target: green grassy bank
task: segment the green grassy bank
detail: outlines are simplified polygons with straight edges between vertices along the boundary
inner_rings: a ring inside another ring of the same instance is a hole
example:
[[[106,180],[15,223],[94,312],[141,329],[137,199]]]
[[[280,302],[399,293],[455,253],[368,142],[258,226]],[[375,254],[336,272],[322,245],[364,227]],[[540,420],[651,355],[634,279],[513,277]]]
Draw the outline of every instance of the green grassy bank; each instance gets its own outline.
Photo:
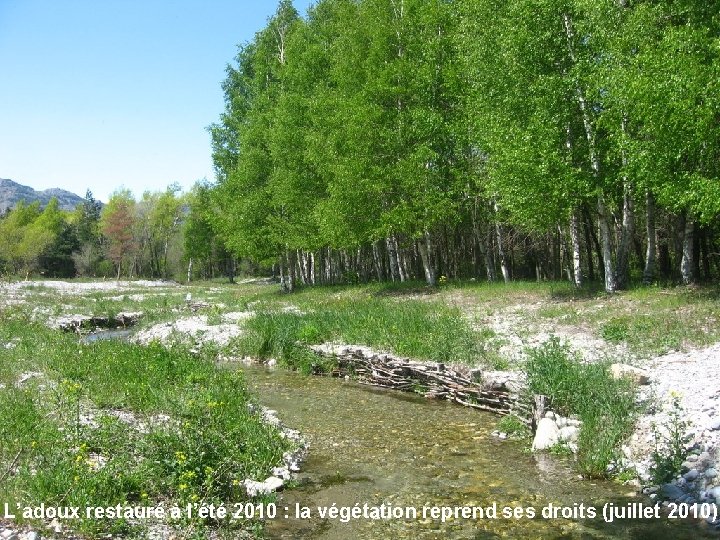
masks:
[[[141,346],[115,341],[100,341],[87,345],[79,344],[77,336],[54,331],[30,322],[22,311],[0,311],[0,385],[0,492],[11,507],[46,505],[92,507],[123,505],[139,506],[234,503],[248,499],[240,482],[249,477],[260,481],[269,475],[271,468],[279,463],[290,444],[248,407],[249,399],[241,372],[217,369],[211,359],[194,356],[183,347]],[[80,519],[66,525],[91,537],[118,534],[146,538],[145,524],[123,519]],[[200,538],[205,527],[230,527],[226,524],[187,519],[181,525],[184,531],[196,531]],[[255,523],[233,522],[232,527],[255,527]]]

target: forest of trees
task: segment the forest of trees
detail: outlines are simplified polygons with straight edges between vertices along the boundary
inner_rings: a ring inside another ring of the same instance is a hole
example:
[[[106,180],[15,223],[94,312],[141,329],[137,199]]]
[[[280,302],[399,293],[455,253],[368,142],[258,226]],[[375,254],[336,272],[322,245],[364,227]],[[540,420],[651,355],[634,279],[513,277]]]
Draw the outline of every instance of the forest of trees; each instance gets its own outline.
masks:
[[[205,182],[198,182],[189,194],[181,194],[178,185],[172,185],[162,192],[145,192],[138,201],[129,190],[121,189],[112,194],[107,204],[103,205],[88,191],[84,201],[72,212],[62,212],[55,198],[42,210],[37,202],[29,205],[22,202],[0,218],[0,272],[13,276],[27,277],[38,275],[49,277],[150,277],[170,279],[210,278],[234,274],[235,262],[213,231],[209,217],[209,185]]]
[[[224,84],[226,111],[211,129],[217,181],[210,194],[218,213],[215,229],[233,254],[278,267],[285,290],[295,285],[344,281],[425,279],[431,285],[441,276],[486,279],[538,278],[602,281],[607,292],[626,287],[631,280],[707,281],[720,273],[718,226],[720,200],[720,3],[692,0],[318,0],[305,19],[285,0],[253,41],[242,46]]]
[[[282,0],[274,16],[250,43],[242,45],[223,85],[227,109],[210,129],[217,182],[200,182],[184,196],[174,187],[136,199],[122,189],[102,208],[91,197],[72,214],[62,214],[52,202],[45,210],[21,204],[0,220],[0,263],[8,273],[58,275],[114,275],[204,278],[235,272],[235,267],[277,273],[285,290],[304,284],[423,279],[432,286],[440,279],[567,279],[578,285],[599,281],[608,292],[624,288],[631,282],[690,282],[716,280],[720,273],[720,3],[697,0],[319,0],[303,19],[288,0]]]

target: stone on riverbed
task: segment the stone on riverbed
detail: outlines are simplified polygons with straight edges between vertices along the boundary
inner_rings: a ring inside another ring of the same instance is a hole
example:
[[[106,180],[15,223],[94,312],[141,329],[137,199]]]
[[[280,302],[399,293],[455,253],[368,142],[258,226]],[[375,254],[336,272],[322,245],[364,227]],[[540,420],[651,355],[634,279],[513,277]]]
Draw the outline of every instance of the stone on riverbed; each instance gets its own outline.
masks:
[[[567,425],[559,429],[559,438],[564,441],[573,443],[577,442],[579,435],[579,427]]]
[[[645,385],[649,384],[650,380],[648,373],[644,370],[627,364],[615,363],[610,366],[611,373],[614,379],[619,379],[625,377],[629,378],[638,385]]]
[[[685,495],[684,491],[679,487],[677,485],[668,483],[661,486],[660,490],[662,495],[665,499],[672,500],[678,500]]]
[[[254,497],[258,495],[273,493],[281,488],[284,484],[284,480],[275,476],[271,476],[262,482],[255,481],[247,478],[243,483],[246,489],[247,495],[250,497]]]
[[[554,421],[549,418],[542,418],[538,424],[535,436],[532,445],[532,451],[547,450],[559,442],[560,438],[560,431]]]

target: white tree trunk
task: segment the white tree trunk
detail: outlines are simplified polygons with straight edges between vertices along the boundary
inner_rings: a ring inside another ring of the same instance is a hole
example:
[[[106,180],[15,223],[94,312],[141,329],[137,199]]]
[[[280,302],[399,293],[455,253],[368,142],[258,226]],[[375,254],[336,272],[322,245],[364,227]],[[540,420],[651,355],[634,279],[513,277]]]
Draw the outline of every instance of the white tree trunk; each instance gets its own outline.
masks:
[[[302,250],[296,250],[297,271],[300,281],[303,285],[307,285],[309,283],[309,279],[307,273],[307,269],[308,265],[307,260],[307,253]]]
[[[496,216],[495,224],[497,245],[502,275],[505,283],[509,283],[510,279],[510,273],[505,251],[504,249],[503,242],[504,232],[502,226],[497,218],[498,211],[499,211],[497,203],[493,203]]]
[[[685,223],[682,247],[681,274],[683,283],[687,285],[695,282],[694,261],[694,222],[691,216],[687,215],[685,219]]]
[[[627,181],[624,186],[623,207],[622,222],[617,251],[616,274],[616,284],[618,288],[623,289],[627,288],[629,281],[629,256],[632,238],[634,234],[634,209],[632,187]]]
[[[429,231],[425,231],[424,238],[420,239],[417,244],[421,257],[427,285],[435,287],[437,284],[437,278],[433,258],[433,246],[431,236]]]
[[[655,208],[655,202],[653,194],[648,190],[646,193],[646,227],[647,245],[645,265],[643,276],[643,283],[647,285],[651,284],[654,280],[655,276],[656,266],[657,238],[656,233]]]
[[[391,235],[386,238],[388,254],[389,263],[392,281],[394,282],[399,280],[402,281],[399,269],[398,259],[397,252],[397,246],[394,237]]]
[[[286,249],[285,253],[280,258],[280,265],[281,290],[288,293],[294,291],[295,279],[295,266],[296,262],[292,250]]]
[[[576,209],[572,213],[570,220],[570,232],[572,249],[573,279],[574,285],[578,288],[582,286],[583,276],[582,278],[580,237],[579,230],[579,220]]]
[[[289,292],[288,279],[285,261],[285,257],[281,255],[279,263],[280,283],[280,287],[282,292]]]
[[[492,253],[490,248],[491,242],[491,237],[485,227],[481,228],[477,220],[476,211],[474,211],[473,220],[473,229],[478,249],[483,258],[486,271],[486,278],[488,282],[494,282],[496,279],[495,270],[492,257]]]
[[[600,232],[600,239],[602,248],[605,279],[605,292],[613,292],[617,289],[612,259],[612,240],[608,214],[603,195],[599,192],[597,202],[598,220]],[[589,151],[589,159],[592,172],[597,183],[600,179],[600,164],[596,149],[595,134],[583,89],[578,85],[575,89],[581,113]],[[574,34],[570,17],[566,13],[563,17],[566,35],[569,56],[573,64],[577,63],[573,44]]]
[[[611,231],[605,203],[602,195],[598,195],[597,207],[598,209],[598,220],[602,253],[603,255],[604,275],[605,291],[610,293],[616,291],[617,289],[612,261],[612,251],[611,247],[612,243]]]
[[[383,281],[385,277],[383,267],[379,244],[380,240],[372,243],[373,257],[373,262],[377,277],[379,282]]]
[[[408,270],[408,264],[406,254],[407,250],[399,246],[396,241],[397,250],[398,258],[398,265],[401,278],[401,281],[404,282],[410,279],[410,273]]]
[[[616,284],[618,288],[623,289],[627,288],[629,284],[630,267],[629,263],[630,245],[634,235],[634,200],[633,185],[625,175],[623,178],[623,204],[621,230],[618,236],[617,258],[616,265]],[[627,130],[627,118],[624,113],[621,123],[621,131],[625,137]],[[624,169],[627,167],[628,161],[626,150],[623,147],[622,154],[622,165]]]
[[[316,271],[315,256],[314,252],[311,252],[309,256],[309,260],[310,270],[309,272],[311,284],[314,285],[316,284]]]

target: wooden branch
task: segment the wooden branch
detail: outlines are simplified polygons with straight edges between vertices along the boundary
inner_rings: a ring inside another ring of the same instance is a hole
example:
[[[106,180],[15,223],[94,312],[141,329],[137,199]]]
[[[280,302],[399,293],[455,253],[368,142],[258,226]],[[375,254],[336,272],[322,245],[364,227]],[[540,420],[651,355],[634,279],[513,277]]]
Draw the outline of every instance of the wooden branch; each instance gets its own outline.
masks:
[[[22,447],[17,453],[14,458],[7,470],[4,472],[2,476],[0,476],[0,483],[1,483],[8,477],[12,470],[16,465],[23,451]]]

